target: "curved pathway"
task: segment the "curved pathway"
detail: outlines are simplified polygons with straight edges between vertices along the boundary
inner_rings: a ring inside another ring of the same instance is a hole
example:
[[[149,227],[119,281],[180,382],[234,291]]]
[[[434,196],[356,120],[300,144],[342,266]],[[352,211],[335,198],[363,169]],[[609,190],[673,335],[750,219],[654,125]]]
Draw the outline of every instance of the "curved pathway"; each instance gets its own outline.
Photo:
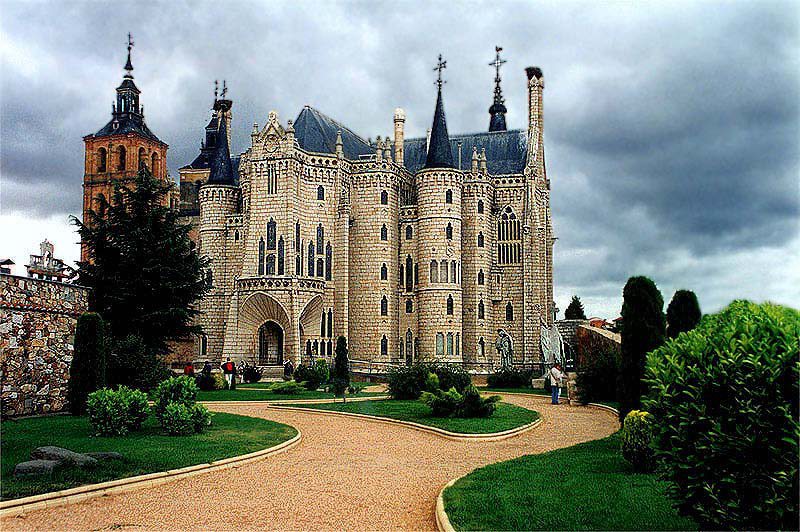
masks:
[[[619,429],[616,415],[598,409],[549,404],[549,398],[506,395],[505,401],[539,411],[544,421],[538,428],[513,438],[497,442],[456,442],[409,428],[354,418],[271,409],[264,405],[214,405],[215,410],[270,419],[295,426],[303,432],[302,443],[285,453],[236,468],[209,473],[153,487],[3,519],[0,523],[1,530],[145,530],[208,529],[265,530],[435,530],[434,506],[439,491],[448,481],[481,466],[527,454],[534,454],[604,437]]]

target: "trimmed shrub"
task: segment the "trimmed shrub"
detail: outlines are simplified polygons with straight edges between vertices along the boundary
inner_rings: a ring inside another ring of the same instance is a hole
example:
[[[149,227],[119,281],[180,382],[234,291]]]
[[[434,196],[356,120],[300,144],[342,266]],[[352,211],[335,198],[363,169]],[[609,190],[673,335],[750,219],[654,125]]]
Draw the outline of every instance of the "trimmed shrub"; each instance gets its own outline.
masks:
[[[336,343],[334,365],[331,380],[333,391],[336,397],[341,396],[346,401],[345,394],[350,386],[350,371],[347,345],[346,340],[343,336],[339,336]]]
[[[519,369],[511,367],[506,367],[500,369],[487,377],[487,386],[499,388],[523,388],[530,387],[533,374],[532,370]]]
[[[641,408],[641,396],[647,391],[643,380],[646,354],[664,343],[665,321],[663,310],[663,299],[654,282],[645,276],[630,277],[625,286],[623,292],[620,369],[618,376],[617,394],[620,405],[620,421],[621,423],[629,411]]]
[[[293,373],[293,379],[297,382],[307,382],[309,379],[309,369],[307,365],[300,363],[295,369]]]
[[[98,313],[84,313],[78,318],[76,327],[73,358],[71,363],[68,395],[70,410],[73,415],[83,415],[86,411],[88,395],[106,385],[106,360],[107,344],[105,332],[105,324]]]
[[[166,405],[161,415],[161,425],[165,432],[170,435],[187,435],[195,432],[195,426],[193,412],[191,407],[179,402],[171,402]]]
[[[390,369],[388,375],[388,394],[394,399],[418,399],[426,388],[426,383],[429,373],[435,373],[439,381],[440,388],[447,390],[454,388],[461,394],[471,383],[471,377],[460,365],[427,363],[417,363],[411,366],[397,366]]]
[[[496,411],[496,403],[502,399],[499,395],[495,395],[483,398],[474,386],[470,385],[465,389],[461,400],[454,416],[462,418],[473,418],[477,417],[484,418],[489,417]]]
[[[653,431],[653,422],[652,415],[645,411],[633,410],[625,418],[621,434],[622,440],[622,455],[630,463],[636,471],[643,472],[653,471],[654,463],[654,452],[651,446]]]
[[[432,415],[436,417],[446,417],[453,416],[456,412],[464,397],[453,388],[447,391],[438,390],[434,391],[423,391],[419,399],[432,409]]]
[[[263,371],[255,366],[245,365],[242,374],[242,378],[245,383],[252,383],[259,382],[263,376]]]
[[[204,405],[196,404],[189,408],[192,418],[193,429],[197,433],[201,433],[206,427],[211,425],[212,414]]]
[[[666,316],[667,322],[667,327],[666,331],[669,338],[675,338],[681,333],[693,329],[699,322],[702,316],[698,301],[695,293],[689,290],[677,290],[667,308]]]
[[[194,379],[186,376],[179,376],[170,378],[161,382],[157,387],[155,391],[154,408],[154,413],[161,423],[164,424],[163,418],[167,407],[171,404],[176,403],[184,405],[188,407],[194,405],[197,397],[198,389]]]
[[[299,394],[305,390],[304,383],[293,381],[286,381],[272,384],[269,389],[270,392],[278,394],[292,395]]]
[[[317,377],[321,385],[328,382],[330,378],[330,367],[326,360],[322,359],[316,359],[313,370],[317,373]]]
[[[654,425],[654,445],[659,469],[680,512],[694,518],[703,529],[796,529],[798,522],[798,442],[800,431],[798,406],[800,369],[800,311],[769,304],[758,305],[745,301],[736,301],[719,314],[704,317],[696,328],[671,340],[648,356],[646,374],[651,393],[644,403],[657,421]]]
[[[618,368],[618,356],[614,351],[598,351],[590,358],[586,359],[576,378],[577,392],[582,403],[616,400]]]
[[[459,393],[463,393],[465,389],[472,384],[471,376],[460,364],[430,364],[430,371],[436,374],[440,382],[441,389],[448,390],[454,387]]]
[[[104,388],[91,393],[87,400],[87,411],[94,436],[105,436],[124,435],[131,431],[140,429],[148,414],[148,406],[147,397],[143,392],[125,387],[121,387],[117,390]]]

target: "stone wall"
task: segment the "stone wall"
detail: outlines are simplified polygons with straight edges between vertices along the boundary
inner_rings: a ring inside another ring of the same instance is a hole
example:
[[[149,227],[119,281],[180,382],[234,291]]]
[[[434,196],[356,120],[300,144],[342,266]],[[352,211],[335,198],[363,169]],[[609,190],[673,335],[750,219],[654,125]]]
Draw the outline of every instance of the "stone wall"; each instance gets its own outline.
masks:
[[[610,350],[619,354],[621,347],[621,335],[599,328],[586,325],[579,325],[576,330],[577,362],[578,369],[596,353],[605,350]]]
[[[88,289],[74,285],[2,274],[0,278],[0,356],[1,408],[3,417],[12,416],[38,414],[63,410],[67,405],[67,389],[77,317],[87,310]]]

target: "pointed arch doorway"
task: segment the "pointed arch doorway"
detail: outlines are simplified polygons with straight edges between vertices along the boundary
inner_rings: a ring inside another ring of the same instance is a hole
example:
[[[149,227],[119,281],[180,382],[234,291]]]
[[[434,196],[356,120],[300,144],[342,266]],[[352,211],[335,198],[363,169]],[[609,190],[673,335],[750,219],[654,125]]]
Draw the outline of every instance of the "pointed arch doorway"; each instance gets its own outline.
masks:
[[[258,356],[259,366],[281,366],[283,363],[283,353],[284,333],[280,325],[275,322],[270,320],[261,325],[258,332],[259,345]]]

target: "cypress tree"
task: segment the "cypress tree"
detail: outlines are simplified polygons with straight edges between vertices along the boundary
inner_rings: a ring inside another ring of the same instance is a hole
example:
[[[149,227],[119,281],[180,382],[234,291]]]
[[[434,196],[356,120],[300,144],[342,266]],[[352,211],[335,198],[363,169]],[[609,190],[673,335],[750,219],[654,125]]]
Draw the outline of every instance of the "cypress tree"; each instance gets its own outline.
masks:
[[[640,408],[642,395],[646,390],[642,381],[647,353],[663,344],[665,337],[665,318],[663,312],[663,298],[655,283],[647,277],[637,276],[629,279],[624,288],[623,293],[621,342],[620,372],[618,376],[618,396],[620,403],[620,421],[624,420],[627,413]]]
[[[86,411],[87,398],[89,394],[105,386],[106,382],[106,345],[105,325],[100,315],[96,313],[88,312],[79,316],[76,327],[73,357],[70,368],[70,376],[68,392],[68,397],[71,413],[76,416],[83,415]]]
[[[700,320],[702,316],[697,298],[694,292],[689,290],[677,290],[667,308],[667,336],[670,338],[675,338],[681,333],[694,329]]]
[[[573,295],[570,303],[565,311],[565,319],[570,320],[581,319],[585,320],[586,318],[584,308],[580,299],[577,295]]]
[[[332,379],[335,395],[341,395],[346,403],[346,390],[350,383],[350,374],[347,343],[343,336],[339,336],[336,343],[334,365]]]

